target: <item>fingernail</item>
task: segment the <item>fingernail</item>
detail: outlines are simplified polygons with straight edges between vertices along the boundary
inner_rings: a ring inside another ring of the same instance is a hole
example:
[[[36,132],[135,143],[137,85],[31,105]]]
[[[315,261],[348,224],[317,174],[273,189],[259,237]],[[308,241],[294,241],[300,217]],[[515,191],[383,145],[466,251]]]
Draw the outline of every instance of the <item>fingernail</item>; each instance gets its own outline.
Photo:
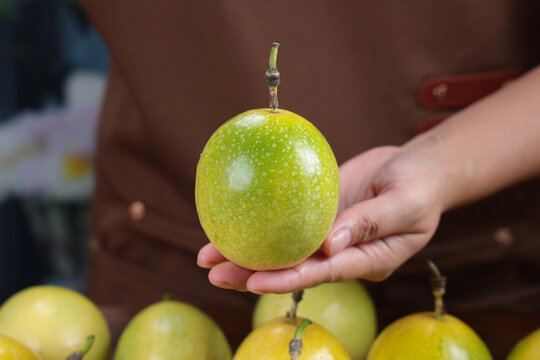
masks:
[[[214,285],[221,288],[226,289],[241,291],[245,291],[246,290],[235,286],[234,285],[227,282],[215,282]]]
[[[197,260],[197,265],[202,268],[209,269],[213,268],[212,267],[212,266],[208,264],[204,264],[198,261]]]
[[[266,294],[266,292],[262,290],[258,289],[249,289],[247,290],[253,293],[258,295],[262,295]]]
[[[209,269],[213,268],[216,265],[214,264],[203,261],[200,261],[202,260],[198,258],[197,261],[197,265],[202,268]]]
[[[198,263],[196,264],[200,267],[206,269],[211,269],[215,267],[215,266],[219,264],[219,262],[211,262],[207,263],[203,263],[205,264]]]
[[[351,233],[349,229],[343,229],[339,230],[331,237],[329,249],[330,255],[333,255],[339,252],[344,249],[350,244],[351,240]]]
[[[239,287],[227,282],[223,281],[216,281],[218,282],[213,282],[214,286],[216,286],[223,289],[240,291],[241,292],[245,292],[249,291],[245,288]]]

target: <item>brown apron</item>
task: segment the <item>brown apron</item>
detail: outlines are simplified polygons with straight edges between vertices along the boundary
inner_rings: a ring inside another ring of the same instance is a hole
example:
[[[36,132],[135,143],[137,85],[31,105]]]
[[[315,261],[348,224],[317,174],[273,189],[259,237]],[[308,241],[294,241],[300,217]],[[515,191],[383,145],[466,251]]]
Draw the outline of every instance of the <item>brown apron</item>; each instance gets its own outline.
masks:
[[[207,139],[220,124],[244,110],[268,106],[268,96],[264,74],[271,42],[281,42],[278,64],[281,74],[280,107],[296,112],[313,122],[327,138],[340,163],[363,151],[379,145],[402,144],[420,131],[436,124],[447,115],[475,101],[540,62],[538,3],[512,0],[491,2],[464,0],[444,2],[425,0],[413,2],[341,1],[273,1],[83,0],[83,4],[111,50],[109,82],[100,125],[89,290],[90,297],[103,306],[141,307],[155,301],[166,291],[209,312],[222,326],[235,345],[248,329],[254,295],[215,288],[207,282],[207,271],[195,265],[197,250],[207,242],[197,218],[194,202],[194,181],[197,161]],[[385,282],[370,285],[384,323],[409,312],[429,308],[431,303],[424,260],[432,257],[450,279],[446,304],[454,312],[496,309],[540,313],[540,181],[519,185],[471,206],[444,215],[439,229],[430,244]]]

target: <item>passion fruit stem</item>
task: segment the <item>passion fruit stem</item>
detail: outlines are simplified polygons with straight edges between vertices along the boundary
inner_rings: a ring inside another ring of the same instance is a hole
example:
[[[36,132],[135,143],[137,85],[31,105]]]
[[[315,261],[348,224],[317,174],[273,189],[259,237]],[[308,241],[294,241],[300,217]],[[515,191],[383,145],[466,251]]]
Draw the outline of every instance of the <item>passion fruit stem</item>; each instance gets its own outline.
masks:
[[[435,299],[435,315],[437,319],[441,319],[442,316],[445,312],[444,306],[443,297],[446,291],[446,277],[442,276],[439,270],[435,264],[431,260],[427,260],[427,265],[429,269],[432,274],[431,282],[432,288],[432,293]]]
[[[293,338],[289,344],[289,355],[291,360],[298,360],[300,356],[302,351],[303,345],[301,338],[303,332],[306,327],[312,323],[312,321],[308,319],[304,319],[298,326],[296,330]]]
[[[278,101],[277,88],[280,82],[280,74],[277,68],[277,58],[279,43],[273,42],[271,50],[269,60],[269,64],[266,73],[266,84],[268,85],[270,93],[270,107],[272,112],[277,112],[278,106]]]
[[[95,338],[95,336],[94,335],[90,335],[89,337],[88,335],[87,341],[83,348],[81,349],[81,353],[82,355],[86,355],[91,348],[94,342]]]
[[[170,301],[171,299],[171,295],[170,293],[166,293],[162,296],[161,301]]]
[[[277,65],[277,58],[279,43],[275,42],[272,45],[272,46],[269,59],[269,66],[268,64],[269,69],[276,69]]]
[[[441,275],[440,271],[436,265],[430,260],[427,260],[427,265],[434,278],[441,278],[442,275]]]
[[[88,352],[91,348],[93,344],[95,339],[95,335],[89,335],[86,342],[82,349],[72,354],[67,357],[67,360],[81,360]]]
[[[288,319],[295,319],[296,317],[296,313],[298,305],[298,304],[302,299],[304,290],[299,290],[301,291],[296,291],[292,293],[292,297],[293,301],[290,311],[288,311],[286,315]]]

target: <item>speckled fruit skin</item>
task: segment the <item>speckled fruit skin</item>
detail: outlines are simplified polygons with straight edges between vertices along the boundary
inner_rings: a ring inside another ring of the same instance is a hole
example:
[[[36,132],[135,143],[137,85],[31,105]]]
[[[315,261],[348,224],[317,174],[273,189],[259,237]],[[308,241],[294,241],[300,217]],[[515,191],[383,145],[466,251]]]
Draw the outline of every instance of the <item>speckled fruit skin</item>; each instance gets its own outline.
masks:
[[[308,318],[320,325],[333,334],[345,348],[353,360],[363,360],[376,334],[376,317],[373,302],[362,284],[358,280],[338,283],[328,283],[304,290],[302,301],[298,305],[297,314],[301,317]],[[253,324],[254,328],[258,327],[272,319],[281,317],[290,309],[292,302],[291,294],[267,294],[260,297],[256,305],[253,318]]]
[[[110,333],[105,319],[97,307],[86,297],[72,290],[55,286],[36,286],[21,291],[9,298],[0,309],[0,335],[6,335],[24,344],[45,360],[62,360],[72,353],[81,349],[85,344],[89,335],[95,335],[95,340],[91,349],[84,359],[89,360],[107,360],[110,344]]]
[[[281,109],[275,114],[268,109],[249,110],[238,115],[221,126],[212,136],[206,145],[198,163],[195,194],[197,210],[201,224],[209,239],[226,258],[240,266],[254,270],[272,270],[294,266],[315,252],[323,241],[335,218],[339,199],[339,175],[337,163],[329,145],[322,135],[310,122],[291,112]]]
[[[530,334],[519,342],[512,350],[507,360],[536,360],[540,359],[540,329]]]
[[[231,349],[222,331],[214,321],[200,310],[190,305],[175,301],[161,301],[144,309],[133,318],[124,330],[119,340],[115,355],[114,360],[151,360],[187,359],[214,360],[231,360]]]
[[[19,342],[12,339],[4,336],[0,336],[0,360],[40,360],[29,348]]]
[[[436,319],[434,313],[430,312],[409,315],[396,321],[387,327],[376,339],[368,355],[367,360],[488,360],[492,359],[488,349],[475,332],[468,326],[458,319],[450,315],[443,315],[441,320]]]
[[[252,331],[242,343],[235,354],[233,360],[290,360],[289,353],[289,343],[292,338],[297,327],[303,319],[298,317],[293,321],[284,317],[272,320]],[[326,330],[314,322],[305,328],[302,334],[303,349],[299,360],[350,360],[349,356],[344,348],[335,337]]]

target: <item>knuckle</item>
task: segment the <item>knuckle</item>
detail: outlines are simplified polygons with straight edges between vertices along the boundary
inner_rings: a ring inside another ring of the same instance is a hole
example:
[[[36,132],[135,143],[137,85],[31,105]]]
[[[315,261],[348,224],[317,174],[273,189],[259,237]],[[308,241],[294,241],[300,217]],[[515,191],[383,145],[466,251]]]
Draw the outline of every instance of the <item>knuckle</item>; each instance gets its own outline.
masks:
[[[289,280],[286,285],[290,288],[297,288],[299,283],[300,284],[301,284],[305,276],[305,272],[298,266],[296,266],[291,269],[294,275],[293,277],[289,278]]]
[[[328,274],[327,281],[325,282],[330,282],[332,283],[337,282],[341,282],[347,280],[344,275],[340,272],[332,272]]]
[[[326,275],[323,282],[330,283],[341,282],[345,281],[350,280],[353,275],[350,268],[346,266],[341,262],[337,262],[333,259],[328,260],[330,261],[325,262],[325,267],[326,267],[325,271]]]
[[[354,220],[356,220],[353,227],[355,233],[353,235],[357,242],[364,242],[375,238],[380,232],[380,225],[379,221],[377,217],[370,213],[366,213]]]
[[[336,270],[336,269],[333,265],[332,261],[328,261],[327,263],[326,261],[326,267],[325,271],[326,275],[324,281],[329,283],[338,282],[340,281],[340,275]]]

